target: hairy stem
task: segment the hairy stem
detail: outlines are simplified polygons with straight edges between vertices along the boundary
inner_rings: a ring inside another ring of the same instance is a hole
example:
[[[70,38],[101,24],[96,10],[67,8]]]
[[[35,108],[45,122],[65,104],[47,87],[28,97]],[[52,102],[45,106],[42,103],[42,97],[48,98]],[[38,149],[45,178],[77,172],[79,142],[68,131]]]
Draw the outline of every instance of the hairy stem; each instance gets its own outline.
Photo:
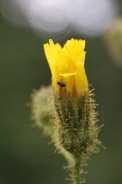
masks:
[[[81,157],[79,157],[75,158],[74,172],[74,184],[81,184]]]

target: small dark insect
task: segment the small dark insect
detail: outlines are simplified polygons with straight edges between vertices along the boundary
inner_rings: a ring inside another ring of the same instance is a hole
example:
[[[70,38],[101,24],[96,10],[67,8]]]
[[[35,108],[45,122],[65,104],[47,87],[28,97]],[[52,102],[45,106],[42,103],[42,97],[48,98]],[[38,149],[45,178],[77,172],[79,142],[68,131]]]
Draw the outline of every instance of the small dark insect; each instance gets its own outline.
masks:
[[[60,81],[58,81],[57,84],[61,87],[66,87],[66,84]]]

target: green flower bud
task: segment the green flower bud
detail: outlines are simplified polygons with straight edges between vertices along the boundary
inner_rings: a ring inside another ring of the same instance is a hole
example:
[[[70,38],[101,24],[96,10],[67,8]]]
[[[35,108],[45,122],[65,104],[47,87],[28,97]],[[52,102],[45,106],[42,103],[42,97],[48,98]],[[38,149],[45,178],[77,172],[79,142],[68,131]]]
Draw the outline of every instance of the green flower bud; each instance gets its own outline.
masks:
[[[98,113],[96,111],[96,104],[94,99],[93,98],[93,93],[89,92],[89,96],[85,99],[85,96],[80,102],[76,99],[78,98],[73,98],[70,100],[68,100],[68,96],[66,96],[62,99],[55,98],[55,103],[57,115],[55,112],[55,121],[54,119],[56,130],[56,137],[55,142],[59,141],[57,145],[61,145],[60,148],[62,147],[67,151],[73,155],[75,157],[79,157],[79,156],[83,158],[89,157],[90,154],[99,150],[96,146],[97,144],[101,144],[97,137],[99,133],[100,129],[97,124],[96,124],[98,120],[97,117]]]
[[[37,126],[42,128],[44,133],[49,134],[47,135],[51,135],[53,130],[52,117],[50,114],[49,98],[53,95],[53,91],[51,86],[45,87],[44,86],[42,87],[38,90],[34,90],[34,91],[31,96],[31,101],[32,101],[31,105],[32,113],[32,118]]]

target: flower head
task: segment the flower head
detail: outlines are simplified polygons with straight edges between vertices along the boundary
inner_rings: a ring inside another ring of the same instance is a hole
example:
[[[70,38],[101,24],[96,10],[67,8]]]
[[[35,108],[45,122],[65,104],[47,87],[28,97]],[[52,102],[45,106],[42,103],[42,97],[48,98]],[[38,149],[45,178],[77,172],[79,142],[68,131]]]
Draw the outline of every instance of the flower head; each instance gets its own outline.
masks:
[[[54,141],[59,149],[62,148],[72,154],[75,158],[79,157],[88,157],[96,148],[96,142],[99,142],[97,138],[99,131],[96,124],[97,120],[96,115],[97,117],[97,112],[95,111],[96,105],[94,99],[92,99],[92,95],[88,87],[88,82],[84,67],[85,61],[85,56],[86,52],[84,50],[85,44],[85,40],[78,40],[72,39],[67,41],[63,48],[57,43],[55,45],[52,40],[49,40],[49,44],[44,44],[44,48],[47,59],[51,70],[52,76],[52,84],[54,92],[54,108],[53,113],[54,111],[55,132]]]
[[[67,41],[63,48],[58,43],[54,44],[52,40],[50,38],[49,43],[44,44],[44,48],[46,56],[47,59],[49,64],[52,75],[52,83],[54,91],[54,94],[60,97],[67,93],[68,98],[76,97],[80,100],[84,95],[87,96],[88,94],[88,83],[84,67],[85,61],[85,56],[86,52],[84,50],[85,44],[85,40],[80,40],[72,39]]]

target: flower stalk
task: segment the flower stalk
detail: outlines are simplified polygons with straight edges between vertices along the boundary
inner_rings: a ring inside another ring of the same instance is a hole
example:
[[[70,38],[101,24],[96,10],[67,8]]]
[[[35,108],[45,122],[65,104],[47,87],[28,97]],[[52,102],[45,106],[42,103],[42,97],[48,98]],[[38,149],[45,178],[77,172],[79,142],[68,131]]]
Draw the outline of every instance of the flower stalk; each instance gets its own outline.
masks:
[[[77,157],[75,161],[74,172],[74,184],[81,184],[81,158],[79,157]]]

